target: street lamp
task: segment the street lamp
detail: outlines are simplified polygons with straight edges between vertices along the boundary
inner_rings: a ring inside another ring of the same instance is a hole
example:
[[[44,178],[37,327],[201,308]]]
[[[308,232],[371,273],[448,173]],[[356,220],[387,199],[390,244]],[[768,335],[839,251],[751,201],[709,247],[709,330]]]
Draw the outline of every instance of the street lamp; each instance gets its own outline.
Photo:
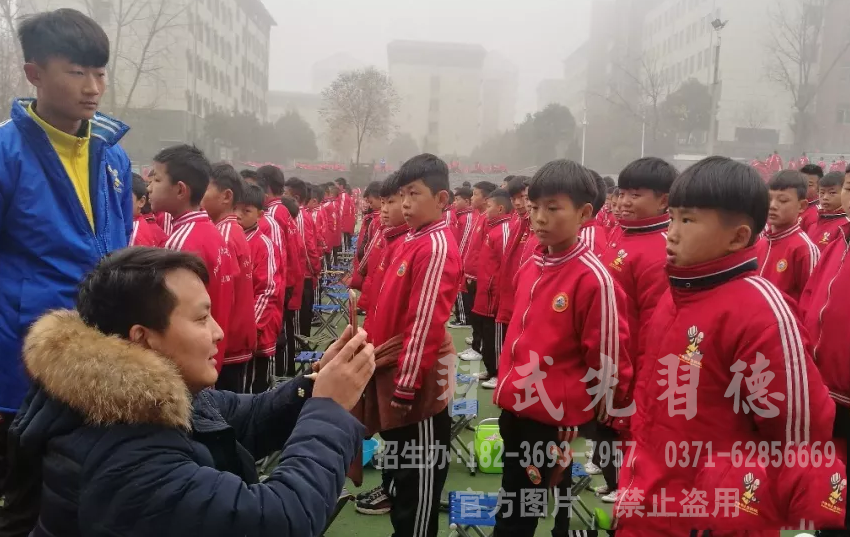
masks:
[[[714,154],[717,135],[717,113],[719,105],[719,96],[720,92],[719,83],[719,66],[721,46],[721,31],[725,28],[729,21],[721,21],[718,17],[711,22],[714,31],[717,33],[717,44],[715,50],[714,69],[712,87],[712,101],[709,130],[707,152],[709,156]]]

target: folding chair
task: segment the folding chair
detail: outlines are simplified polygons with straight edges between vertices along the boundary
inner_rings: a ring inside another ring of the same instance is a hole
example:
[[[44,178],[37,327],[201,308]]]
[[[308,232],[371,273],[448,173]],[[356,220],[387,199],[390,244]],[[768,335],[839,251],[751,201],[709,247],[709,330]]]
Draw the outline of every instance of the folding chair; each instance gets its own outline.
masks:
[[[320,361],[324,353],[323,352],[309,351],[304,351],[295,356],[296,374],[307,372],[307,369],[314,363]]]
[[[332,304],[340,307],[342,311],[342,317],[346,320],[346,324],[350,324],[348,305],[349,296],[346,288],[346,292],[330,292],[326,295]]]
[[[460,434],[476,419],[478,411],[478,402],[476,397],[467,397],[478,382],[477,378],[469,375],[457,374],[454,397],[449,409],[449,413],[453,421],[450,436],[450,449],[464,463],[471,475],[476,475],[476,463],[474,454],[468,446],[464,445],[460,438]]]
[[[336,324],[344,309],[338,305],[332,304],[314,304],[313,311],[319,314],[320,325],[317,328],[314,334],[317,337],[326,332],[332,340],[338,338],[338,334]]]
[[[596,517],[594,512],[585,503],[580,496],[581,493],[589,489],[591,482],[591,477],[584,469],[584,464],[573,462],[571,466],[572,476],[572,483],[570,493],[573,498],[572,503],[572,513],[580,520],[584,523],[587,528],[594,529],[596,526]]]
[[[475,534],[479,537],[487,537],[488,535],[480,527],[495,527],[495,516],[498,509],[498,493],[483,494],[479,492],[451,491],[449,495],[449,526],[452,531],[449,537],[471,537]]]

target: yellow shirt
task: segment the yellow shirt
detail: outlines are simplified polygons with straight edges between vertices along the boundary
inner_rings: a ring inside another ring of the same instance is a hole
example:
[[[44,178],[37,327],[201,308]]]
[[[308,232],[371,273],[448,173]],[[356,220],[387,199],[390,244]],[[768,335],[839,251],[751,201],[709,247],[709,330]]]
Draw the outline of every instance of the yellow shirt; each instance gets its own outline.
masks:
[[[87,122],[85,136],[81,138],[61,131],[45,122],[32,108],[32,103],[27,106],[27,111],[46,133],[53,147],[57,153],[73,185],[79,199],[82,208],[90,224],[94,229],[93,212],[90,191],[89,148],[91,124]]]

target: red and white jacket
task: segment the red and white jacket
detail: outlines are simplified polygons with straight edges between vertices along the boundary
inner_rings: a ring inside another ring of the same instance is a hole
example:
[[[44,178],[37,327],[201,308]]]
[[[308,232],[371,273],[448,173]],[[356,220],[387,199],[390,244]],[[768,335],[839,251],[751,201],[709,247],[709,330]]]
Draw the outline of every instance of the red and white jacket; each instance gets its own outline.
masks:
[[[133,230],[129,242],[129,246],[163,247],[167,241],[168,237],[156,223],[147,219],[146,215],[140,215],[134,219],[133,226]]]
[[[496,317],[496,322],[507,325],[513,316],[514,306],[515,288],[513,284],[513,279],[519,269],[523,252],[530,235],[531,235],[529,215],[521,216],[517,215],[511,222],[508,244],[500,270],[498,311]]]
[[[362,285],[362,277],[359,272],[359,268],[366,251],[372,240],[377,229],[379,229],[380,223],[379,213],[370,209],[364,213],[357,236],[356,248],[353,261],[352,274],[352,282],[351,287],[357,289],[361,289]]]
[[[275,355],[277,339],[281,329],[283,316],[281,304],[282,304],[283,285],[277,263],[280,254],[275,248],[270,239],[261,232],[257,226],[247,232],[246,239],[251,251],[253,275],[253,319],[255,323],[257,340],[256,355],[263,357],[270,357]]]
[[[302,297],[308,272],[307,249],[303,239],[298,230],[295,219],[289,218],[287,234],[288,245],[292,246],[291,250],[296,260],[297,266],[297,273],[294,277],[295,279],[291,296],[286,308],[287,310],[296,311],[300,310],[302,306]]]
[[[345,191],[341,191],[339,199],[340,209],[340,231],[346,233],[353,234],[356,226],[356,209],[353,197]]]
[[[477,214],[471,209],[464,209],[456,213],[456,225],[453,230],[462,260],[465,260],[467,254],[471,243],[472,232],[477,221]]]
[[[610,232],[613,228],[617,227],[618,223],[616,218],[612,212],[606,204],[596,215],[595,219],[599,224],[605,230],[606,234]]]
[[[815,225],[817,224],[819,212],[819,201],[817,197],[811,200],[807,200],[808,206],[801,214],[799,220],[801,229],[806,233]]]
[[[620,222],[620,230],[613,230],[608,240],[607,247],[599,258],[627,294],[628,318],[631,338],[630,347],[630,354],[638,359],[642,353],[645,327],[651,317],[660,297],[668,287],[668,281],[664,270],[666,263],[666,235],[670,220],[669,215],[665,214],[660,216],[646,219]]]
[[[820,257],[820,251],[803,230],[798,223],[790,228],[777,233],[769,232],[755,245],[759,261],[759,274],[796,301],[798,301]]]
[[[164,212],[159,212],[154,214],[156,224],[162,229],[166,236],[170,237],[173,232],[173,218],[171,214]]]
[[[842,208],[832,212],[819,212],[817,222],[809,228],[807,233],[811,239],[818,247],[822,251],[839,236],[839,228],[848,222],[847,215]]]
[[[463,271],[466,279],[476,280],[477,276],[480,252],[487,232],[487,216],[483,213],[478,213],[473,217],[475,218],[468,248],[465,256],[463,260]]]
[[[498,367],[498,384],[493,401],[500,407],[518,416],[557,427],[576,427],[592,420],[607,421],[609,408],[623,408],[631,378],[631,363],[627,349],[628,329],[626,320],[620,313],[624,309],[625,295],[598,259],[581,240],[562,254],[549,254],[545,245],[536,249],[531,259],[522,265],[514,279],[516,291],[514,315],[509,324]],[[604,380],[583,381],[593,368]],[[601,389],[596,406],[588,388]],[[614,390],[613,400],[607,395]]]
[[[329,249],[340,247],[342,243],[342,233],[340,217],[340,210],[338,198],[330,198],[323,201],[321,205],[321,209],[324,213],[325,217],[325,242]]]
[[[258,227],[261,233],[270,239],[278,255],[278,272],[280,276],[280,281],[284,288],[284,292],[280,292],[280,307],[284,307],[283,303],[285,292],[289,278],[290,268],[289,270],[290,261],[285,243],[284,234],[276,220],[268,214],[266,214],[258,220]],[[294,258],[291,264],[296,264]]]
[[[449,205],[443,209],[443,215],[446,223],[449,227],[450,230],[454,230],[458,224],[457,220],[457,216],[454,210],[453,206]]]
[[[230,321],[226,329],[227,341],[223,364],[238,364],[249,360],[253,357],[257,342],[256,325],[252,314],[254,307],[253,278],[253,270],[251,252],[243,230],[238,223],[235,215],[228,215],[215,225],[217,229],[223,238],[230,252],[232,262],[233,302],[230,314]]]
[[[278,224],[282,238],[282,244],[286,251],[287,266],[286,267],[286,286],[294,288],[299,282],[303,284],[306,252],[299,252],[298,242],[293,236],[295,233],[294,228],[291,224],[292,219],[288,209],[283,205],[280,199],[274,199],[269,202],[265,212],[266,216],[270,217]],[[275,242],[274,238],[271,239]]]
[[[478,261],[477,282],[476,293],[473,303],[473,313],[486,317],[495,318],[498,312],[500,292],[500,271],[508,245],[512,215],[502,215],[487,221]]]
[[[595,255],[600,256],[606,248],[608,233],[606,229],[598,220],[594,218],[584,223],[579,230],[579,238],[587,244],[590,249]]]
[[[229,343],[227,326],[229,328],[234,293],[232,275],[235,271],[230,252],[223,238],[205,211],[196,210],[188,212],[173,220],[173,232],[166,244],[166,248],[173,250],[193,253],[203,260],[209,274],[209,281],[206,286],[211,302],[211,314],[225,334],[223,339],[218,345],[216,360],[217,367],[220,371]]]
[[[771,283],[757,275],[758,263],[754,247],[697,266],[687,267],[666,266],[671,287],[664,293],[647,328],[646,348],[636,370],[635,413],[630,422],[635,444],[622,469],[619,483],[627,489],[614,507],[617,514],[625,497],[634,500],[648,513],[652,511],[652,498],[666,492],[666,511],[676,517],[618,517],[617,535],[667,535],[682,531],[681,520],[685,495],[694,488],[698,474],[715,460],[728,458],[738,442],[742,451],[749,441],[770,446],[773,441],[782,453],[786,446],[829,441],[836,409],[810,354],[806,331],[802,329],[794,308]],[[670,446],[675,446],[675,462],[670,464]],[[764,389],[763,397],[756,399],[751,393],[758,394]],[[642,501],[634,497],[639,491]]]
[[[409,403],[415,399],[424,374],[436,365],[439,350],[445,340],[447,323],[456,299],[461,275],[460,259],[457,247],[445,222],[441,219],[418,230],[411,230],[394,248],[378,293],[374,296],[376,301],[373,321],[369,330],[372,342],[377,347],[395,336],[403,335],[403,344],[395,376],[396,388],[392,397],[400,402]]]
[[[315,284],[318,280],[318,278],[321,271],[322,253],[318,245],[316,227],[314,221],[309,215],[305,217],[306,209],[300,207],[298,217],[293,220],[306,249],[305,279],[312,278]]]
[[[358,303],[359,307],[367,312],[364,328],[366,330],[374,316],[374,307],[377,301],[374,295],[380,290],[387,267],[392,257],[394,249],[410,230],[406,223],[399,226],[388,228],[381,228],[377,233],[367,249],[360,267],[361,272],[364,276],[362,293]]]
[[[800,300],[803,323],[814,347],[813,354],[818,367],[825,380],[833,399],[844,407],[850,407],[850,350],[846,338],[847,322],[850,316],[850,262],[848,258],[850,231],[850,224],[846,223],[836,231],[840,238],[831,242],[821,254],[820,260],[809,280]]]
[[[326,226],[325,215],[320,206],[312,209],[306,209],[315,225],[317,246],[320,254],[330,253],[331,249],[326,242]]]

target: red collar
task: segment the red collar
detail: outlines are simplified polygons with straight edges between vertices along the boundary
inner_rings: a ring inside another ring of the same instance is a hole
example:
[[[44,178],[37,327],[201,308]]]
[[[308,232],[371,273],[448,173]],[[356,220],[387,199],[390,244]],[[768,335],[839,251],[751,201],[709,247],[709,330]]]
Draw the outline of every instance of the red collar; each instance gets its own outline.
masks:
[[[459,216],[463,214],[467,214],[472,212],[474,211],[470,208],[465,208],[467,209],[463,209],[456,211],[456,214]]]
[[[512,215],[503,215],[488,220],[487,225],[491,228],[510,220]]]
[[[269,208],[273,206],[277,206],[282,205],[282,201],[278,199],[273,199],[267,204],[267,208]]]
[[[626,221],[620,220],[619,223],[621,227],[625,232],[630,234],[637,233],[647,233],[664,231],[669,227],[670,221],[669,214],[665,214],[654,217],[643,219]]]
[[[714,287],[744,275],[755,274],[758,269],[758,260],[755,247],[750,247],[736,253],[698,265],[687,267],[679,267],[668,264],[666,269],[672,290],[684,291],[689,290],[695,291]]]
[[[216,224],[216,228],[222,227],[227,224],[238,224],[238,221],[236,216],[232,214],[226,216],[220,221]]]
[[[789,228],[779,232],[768,231],[764,233],[765,238],[770,241],[775,241],[789,237],[797,233],[801,229],[799,223],[793,225]]]
[[[579,239],[573,246],[563,252],[555,254],[549,254],[547,246],[539,245],[535,248],[532,258],[537,265],[541,267],[553,267],[562,265],[568,261],[576,258],[585,252],[589,251],[588,247]]]
[[[190,211],[177,218],[173,220],[173,227],[175,230],[179,227],[189,223],[195,222],[206,221],[210,221],[208,214],[204,211],[200,210]]]
[[[819,218],[832,219],[842,217],[847,217],[846,213],[843,208],[836,209],[838,210],[827,212],[819,211]]]
[[[407,240],[420,237],[443,229],[447,229],[447,224],[442,219],[426,225],[417,230],[410,230]]]
[[[596,223],[595,219],[591,219],[581,225],[580,230],[586,229],[592,227],[596,225]]]
[[[384,233],[385,238],[389,239],[393,239],[401,236],[406,234],[410,231],[410,227],[406,223],[401,225],[393,227],[385,228]]]

